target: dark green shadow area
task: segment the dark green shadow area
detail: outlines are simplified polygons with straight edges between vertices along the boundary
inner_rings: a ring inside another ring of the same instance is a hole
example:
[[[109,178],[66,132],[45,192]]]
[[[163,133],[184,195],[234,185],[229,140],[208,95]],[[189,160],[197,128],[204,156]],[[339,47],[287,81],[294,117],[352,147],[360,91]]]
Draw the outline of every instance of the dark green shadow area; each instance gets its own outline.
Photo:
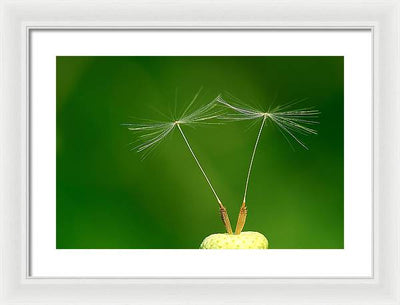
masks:
[[[344,118],[343,114],[344,94],[344,57],[62,57],[57,57],[57,237],[56,244],[58,249],[197,249],[205,236],[225,230],[218,215],[217,203],[178,132],[174,132],[144,161],[128,146],[134,139],[131,132],[120,124],[135,121],[133,117],[166,120],[159,112],[168,114],[173,111],[177,91],[178,110],[183,110],[202,85],[204,89],[199,98],[200,105],[209,102],[221,92],[227,91],[248,104],[257,105],[283,104],[293,100],[308,98],[296,107],[314,107],[321,112],[317,136],[302,137],[309,150],[295,144],[293,150],[279,131],[271,125],[267,125],[261,138],[248,191],[248,216],[245,230],[262,232],[269,240],[271,249],[339,249],[344,247]],[[242,198],[247,168],[260,123],[248,129],[249,122],[234,123],[184,129],[187,136],[235,224]]]

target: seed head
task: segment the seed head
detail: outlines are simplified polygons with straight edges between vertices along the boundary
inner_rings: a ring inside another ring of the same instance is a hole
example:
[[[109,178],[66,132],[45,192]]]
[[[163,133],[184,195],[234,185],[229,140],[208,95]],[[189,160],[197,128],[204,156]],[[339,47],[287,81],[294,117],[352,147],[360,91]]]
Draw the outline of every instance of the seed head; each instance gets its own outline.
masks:
[[[278,129],[292,147],[290,140],[290,138],[306,149],[309,149],[300,138],[300,136],[305,136],[313,134],[316,136],[317,132],[312,126],[320,123],[315,119],[318,119],[320,112],[312,108],[290,109],[295,105],[305,100],[300,100],[272,108],[270,108],[266,111],[252,107],[241,102],[228,102],[221,95],[217,97],[217,101],[223,106],[233,111],[233,113],[230,113],[223,116],[221,120],[231,121],[256,120],[260,118],[263,118],[273,123]]]
[[[196,109],[192,110],[193,106],[197,101],[202,89],[199,90],[182,113],[178,116],[171,117],[170,120],[164,121],[159,121],[141,120],[143,123],[130,123],[122,124],[125,126],[136,135],[136,140],[130,144],[134,147],[130,148],[142,154],[142,158],[145,158],[169,135],[175,130],[178,125],[183,125],[193,127],[204,124],[222,124],[214,120],[222,116],[223,112],[216,98],[208,103]]]

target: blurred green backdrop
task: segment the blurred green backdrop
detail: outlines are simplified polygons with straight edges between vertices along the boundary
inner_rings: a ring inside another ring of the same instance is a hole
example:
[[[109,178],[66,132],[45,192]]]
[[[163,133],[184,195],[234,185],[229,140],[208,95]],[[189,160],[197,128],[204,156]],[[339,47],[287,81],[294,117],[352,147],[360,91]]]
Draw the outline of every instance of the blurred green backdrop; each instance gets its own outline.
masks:
[[[148,249],[167,248],[174,249],[197,248],[206,235],[224,231],[218,212],[217,203],[179,134],[175,132],[162,143],[151,156],[141,162],[139,154],[129,149],[133,134],[120,124],[135,121],[132,117],[165,120],[159,112],[168,113],[173,108],[177,92],[178,109],[184,109],[202,85],[204,90],[199,99],[200,104],[208,102],[225,90],[249,104],[269,105],[275,99],[275,105],[296,99],[308,98],[296,107],[314,106],[321,111],[318,129],[319,135],[303,138],[311,150],[307,151],[296,144],[294,152],[278,130],[269,125],[264,129],[255,160],[247,198],[248,214],[245,231],[253,230],[266,234],[272,249],[315,249],[344,247],[343,120],[343,57],[106,57],[86,57],[58,56],[57,64],[57,249]],[[249,121],[216,126],[185,128],[186,134],[224,204],[230,213],[231,222],[235,224],[242,197],[246,173],[259,124],[249,129]]]

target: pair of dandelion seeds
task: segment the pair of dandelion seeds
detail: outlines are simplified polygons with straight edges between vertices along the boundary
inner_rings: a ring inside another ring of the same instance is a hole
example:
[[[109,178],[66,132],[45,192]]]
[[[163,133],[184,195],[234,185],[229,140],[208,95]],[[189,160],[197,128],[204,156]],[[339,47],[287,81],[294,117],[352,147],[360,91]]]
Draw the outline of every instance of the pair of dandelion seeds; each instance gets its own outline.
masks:
[[[213,234],[205,238],[201,244],[200,249],[268,249],[268,241],[263,234],[256,232],[242,232],[244,227],[247,215],[246,199],[249,182],[258,145],[264,128],[267,124],[274,125],[293,148],[292,144],[297,144],[303,148],[308,149],[300,137],[310,135],[316,135],[317,131],[313,127],[317,122],[319,111],[311,108],[292,109],[294,105],[304,101],[300,100],[265,110],[257,109],[241,102],[229,95],[219,95],[212,101],[192,111],[192,109],[200,94],[200,89],[180,116],[169,121],[161,122],[150,121],[145,123],[135,123],[125,124],[129,130],[137,134],[137,140],[133,149],[142,154],[146,157],[169,135],[175,130],[178,130],[184,142],[217,201],[222,221],[226,229],[226,233]],[[240,208],[235,230],[233,233],[227,210],[220,199],[209,178],[194,151],[184,131],[185,127],[197,125],[230,123],[244,120],[253,121],[255,125],[259,122],[259,127],[250,159],[244,189],[243,201]]]

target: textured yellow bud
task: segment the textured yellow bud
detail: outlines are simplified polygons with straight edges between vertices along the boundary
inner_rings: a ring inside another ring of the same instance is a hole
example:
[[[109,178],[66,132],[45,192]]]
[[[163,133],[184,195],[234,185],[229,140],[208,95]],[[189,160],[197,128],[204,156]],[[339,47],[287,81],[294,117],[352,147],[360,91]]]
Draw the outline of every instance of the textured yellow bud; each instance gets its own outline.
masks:
[[[205,238],[201,244],[200,249],[268,249],[268,241],[266,237],[262,234],[257,232],[242,232],[238,235],[225,233],[213,234]]]

